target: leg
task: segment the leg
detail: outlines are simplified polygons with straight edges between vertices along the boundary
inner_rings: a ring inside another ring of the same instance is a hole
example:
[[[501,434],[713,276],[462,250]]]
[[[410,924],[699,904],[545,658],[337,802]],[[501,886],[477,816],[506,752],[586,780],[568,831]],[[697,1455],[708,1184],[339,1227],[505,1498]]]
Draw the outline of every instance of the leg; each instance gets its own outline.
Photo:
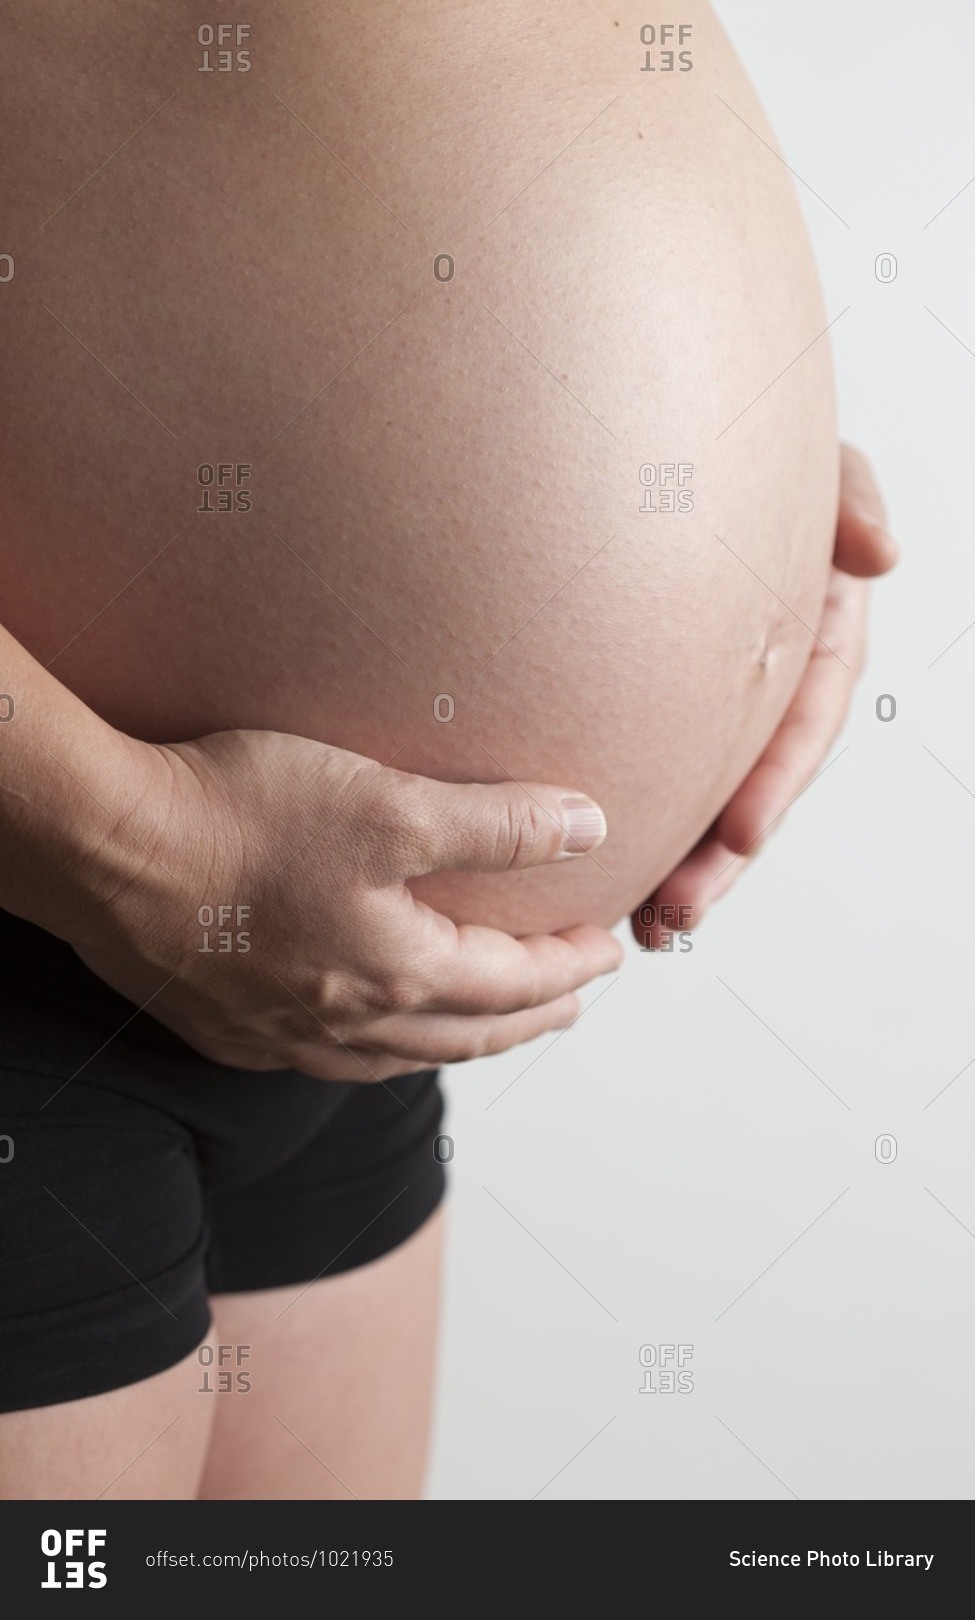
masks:
[[[215,1296],[210,1343],[249,1347],[250,1391],[209,1397],[216,1411],[200,1496],[207,1498],[417,1498],[422,1492],[432,1388],[443,1221],[438,1209],[407,1241],[375,1261],[310,1285]]]
[[[187,1499],[196,1496],[213,1417],[212,1408],[194,1395],[201,1378],[195,1352],[163,1372],[111,1392],[61,1404],[0,1415],[0,1499]]]
[[[98,994],[81,995],[60,958],[61,942],[40,936],[32,972],[29,933],[25,949],[4,954],[15,970],[0,992],[4,1053],[0,1073],[1,1129],[17,1147],[0,1175],[0,1230],[3,1234],[0,1298],[0,1486],[2,1499],[194,1498],[213,1416],[193,1396],[199,1377],[196,1348],[207,1329],[203,1213],[197,1172],[187,1134],[175,1119],[150,1103],[114,1090],[111,1081],[146,1078],[133,1038],[111,1035],[117,1011],[110,1002],[100,1028]],[[31,1072],[35,1052],[61,1051],[61,1078]],[[70,1075],[107,1026],[105,1050],[73,1084]],[[78,1005],[89,1008],[90,1023],[75,1015]]]

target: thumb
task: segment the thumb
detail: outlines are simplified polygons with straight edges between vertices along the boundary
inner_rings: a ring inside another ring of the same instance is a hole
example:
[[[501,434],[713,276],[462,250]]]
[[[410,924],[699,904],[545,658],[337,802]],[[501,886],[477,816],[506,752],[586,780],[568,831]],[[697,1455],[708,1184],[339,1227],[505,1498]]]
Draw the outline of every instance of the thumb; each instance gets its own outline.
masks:
[[[606,836],[606,820],[600,807],[585,794],[547,784],[506,782],[492,785],[447,783],[416,777],[423,790],[410,795],[412,828],[410,877],[445,870],[496,872],[532,867],[581,856],[600,845]]]

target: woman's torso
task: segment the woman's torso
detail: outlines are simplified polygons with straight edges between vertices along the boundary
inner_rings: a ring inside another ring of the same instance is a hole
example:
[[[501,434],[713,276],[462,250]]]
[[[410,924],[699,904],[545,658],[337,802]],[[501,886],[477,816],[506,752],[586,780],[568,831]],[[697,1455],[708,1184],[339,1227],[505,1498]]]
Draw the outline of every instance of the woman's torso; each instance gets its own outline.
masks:
[[[831,552],[838,466],[826,341],[798,357],[827,324],[790,182],[738,63],[706,7],[683,7],[692,35],[647,47],[636,6],[419,3],[374,12],[350,3],[253,6],[249,37],[202,45],[191,8],[110,3],[52,26],[33,8],[8,4],[3,132],[10,162],[4,213],[16,275],[0,288],[6,464],[0,491],[1,620],[98,712],[135,736],[169,742],[228,727],[268,727],[316,737],[402,767],[457,780],[546,779],[594,794],[612,828],[600,857],[544,873],[431,879],[426,890],[460,916],[527,929],[618,918],[651,889],[709,824],[775,727],[806,659]],[[218,72],[220,49],[248,50],[250,67]],[[692,65],[665,70],[667,49],[690,51]]]

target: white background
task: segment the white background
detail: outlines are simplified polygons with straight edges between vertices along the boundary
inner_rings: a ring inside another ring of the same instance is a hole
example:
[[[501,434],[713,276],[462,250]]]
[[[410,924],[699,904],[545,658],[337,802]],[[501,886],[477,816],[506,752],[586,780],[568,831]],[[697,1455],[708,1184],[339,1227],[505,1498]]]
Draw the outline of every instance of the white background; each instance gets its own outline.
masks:
[[[973,1494],[975,1182],[972,1177],[975,1065],[926,1106],[974,1056],[970,911],[975,794],[971,701],[975,629],[928,667],[975,618],[971,454],[975,426],[974,185],[923,227],[975,174],[971,80],[975,11],[956,0],[934,0],[921,11],[902,0],[731,0],[716,6],[792,166],[848,225],[799,185],[830,316],[851,305],[833,333],[842,433],[872,455],[906,558],[875,590],[870,662],[833,767],[794,807],[752,869],[709,917],[689,954],[646,956],[632,946],[619,980],[566,1035],[454,1072],[449,1078],[454,1156],[449,1268],[431,1492],[435,1497],[945,1498]],[[693,1343],[693,1391],[643,1395],[642,1344]],[[884,286],[873,273],[878,253],[897,255],[898,277]],[[896,1162],[878,1164],[874,1141],[883,1132],[897,1138]],[[877,721],[877,694],[896,696],[896,719]]]

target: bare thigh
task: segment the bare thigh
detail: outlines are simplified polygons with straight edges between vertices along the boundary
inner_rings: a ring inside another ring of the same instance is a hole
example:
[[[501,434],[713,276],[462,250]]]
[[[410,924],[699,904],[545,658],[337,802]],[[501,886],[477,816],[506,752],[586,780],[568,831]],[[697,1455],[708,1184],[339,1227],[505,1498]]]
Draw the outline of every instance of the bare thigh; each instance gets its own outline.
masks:
[[[250,1387],[199,1397],[216,1410],[200,1495],[207,1498],[310,1499],[416,1498],[422,1494],[432,1396],[442,1240],[442,1218],[439,1210],[406,1242],[374,1263],[310,1285],[215,1297],[209,1343],[237,1348],[223,1351],[225,1366],[247,1373]]]
[[[0,1499],[188,1499],[197,1494],[214,1412],[199,1396],[200,1368],[196,1352],[156,1376],[117,1390],[82,1400],[0,1415]]]

